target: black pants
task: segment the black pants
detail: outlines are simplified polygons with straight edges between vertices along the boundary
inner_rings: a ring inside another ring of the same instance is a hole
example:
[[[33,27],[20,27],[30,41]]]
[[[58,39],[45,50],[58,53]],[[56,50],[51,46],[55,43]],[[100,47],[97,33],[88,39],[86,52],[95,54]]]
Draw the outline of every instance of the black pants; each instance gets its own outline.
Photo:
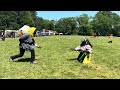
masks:
[[[86,55],[84,55],[81,61],[80,60],[81,55],[82,56],[84,52],[80,52],[80,54],[79,54],[77,59],[78,61],[83,62],[84,59]]]
[[[11,56],[10,58],[15,59],[23,56],[25,52],[25,49],[21,48],[20,49],[20,53],[16,55]],[[35,59],[35,51],[33,47],[31,50],[30,48],[31,56],[31,60],[34,61]]]
[[[5,41],[5,37],[3,36],[0,38],[4,41]]]

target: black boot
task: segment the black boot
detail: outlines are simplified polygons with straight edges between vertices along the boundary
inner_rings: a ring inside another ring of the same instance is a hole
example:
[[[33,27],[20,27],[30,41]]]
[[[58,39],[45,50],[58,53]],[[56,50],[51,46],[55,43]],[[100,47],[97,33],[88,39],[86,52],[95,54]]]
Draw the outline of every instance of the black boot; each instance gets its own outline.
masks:
[[[36,59],[32,59],[31,62],[31,64],[37,64],[37,60]]]
[[[13,62],[13,58],[11,56],[9,59],[9,62]]]

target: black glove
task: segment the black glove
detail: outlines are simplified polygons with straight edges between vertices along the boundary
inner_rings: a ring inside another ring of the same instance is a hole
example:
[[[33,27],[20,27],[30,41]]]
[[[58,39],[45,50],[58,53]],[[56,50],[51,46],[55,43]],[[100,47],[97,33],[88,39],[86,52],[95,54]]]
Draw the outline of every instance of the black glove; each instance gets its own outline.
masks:
[[[90,52],[86,50],[85,52],[88,53]]]

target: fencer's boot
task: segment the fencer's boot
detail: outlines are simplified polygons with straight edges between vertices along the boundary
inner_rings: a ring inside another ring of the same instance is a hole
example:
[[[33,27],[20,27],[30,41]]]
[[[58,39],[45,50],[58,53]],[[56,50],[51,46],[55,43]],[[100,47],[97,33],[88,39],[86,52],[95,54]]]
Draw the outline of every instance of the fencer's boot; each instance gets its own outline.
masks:
[[[37,59],[32,59],[31,64],[37,64]]]
[[[11,56],[9,59],[9,62],[13,62],[13,58]]]

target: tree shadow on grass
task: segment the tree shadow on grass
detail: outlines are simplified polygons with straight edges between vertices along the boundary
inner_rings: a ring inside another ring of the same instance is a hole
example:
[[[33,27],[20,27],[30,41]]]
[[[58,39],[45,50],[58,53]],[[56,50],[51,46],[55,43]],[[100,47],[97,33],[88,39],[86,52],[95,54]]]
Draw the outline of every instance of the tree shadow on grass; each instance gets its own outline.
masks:
[[[31,60],[31,58],[21,58],[23,59],[19,59],[16,61],[14,62],[30,62]]]
[[[73,58],[69,59],[67,59],[72,61],[73,60],[77,60],[77,58]]]
[[[75,61],[75,60],[79,62],[81,62],[76,58],[67,59],[70,61]]]

